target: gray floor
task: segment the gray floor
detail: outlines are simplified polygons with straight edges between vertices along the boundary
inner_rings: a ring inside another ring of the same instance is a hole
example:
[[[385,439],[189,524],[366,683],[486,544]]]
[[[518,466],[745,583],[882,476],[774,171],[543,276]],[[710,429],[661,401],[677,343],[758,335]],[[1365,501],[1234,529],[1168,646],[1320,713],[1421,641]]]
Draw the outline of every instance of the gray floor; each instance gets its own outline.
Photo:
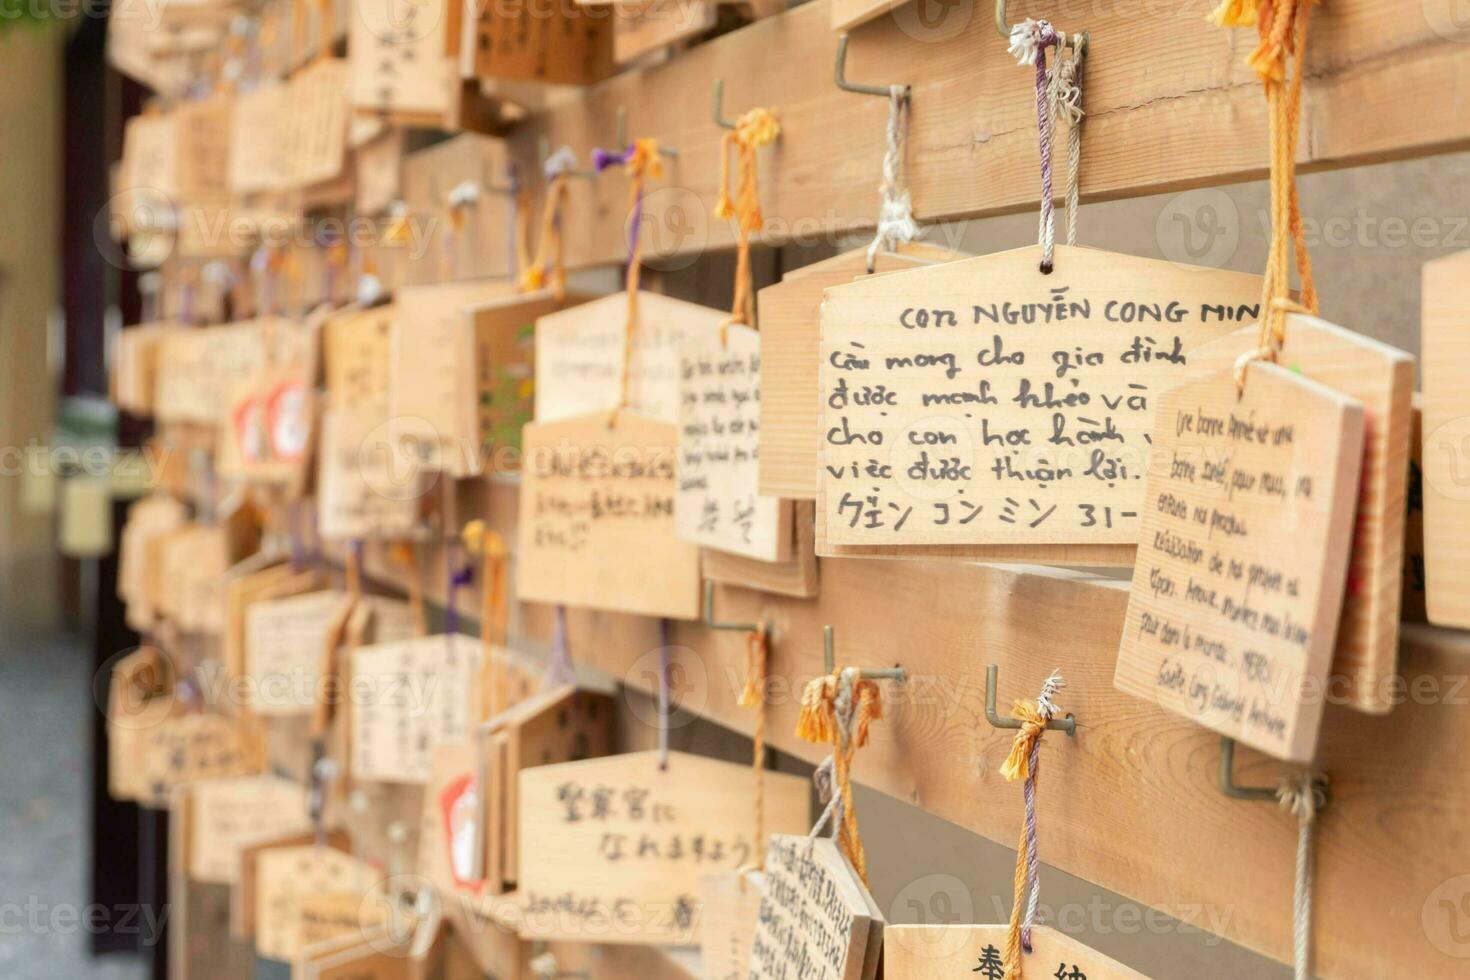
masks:
[[[88,713],[91,681],[86,654],[75,641],[54,637],[31,640],[8,636],[0,638],[0,976],[12,980],[139,980],[147,974],[141,958],[129,955],[91,958],[84,918],[87,914],[89,863],[88,817],[90,801]],[[90,913],[95,924],[106,914],[115,923],[126,910],[95,910]]]

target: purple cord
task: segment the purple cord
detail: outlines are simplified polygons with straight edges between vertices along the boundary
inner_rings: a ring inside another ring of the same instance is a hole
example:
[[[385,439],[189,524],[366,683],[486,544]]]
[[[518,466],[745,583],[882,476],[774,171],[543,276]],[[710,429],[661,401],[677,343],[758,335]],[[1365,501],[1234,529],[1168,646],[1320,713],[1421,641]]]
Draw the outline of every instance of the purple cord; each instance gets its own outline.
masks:
[[[627,240],[625,265],[630,273],[635,254],[636,237],[641,226],[642,196],[641,191],[633,204],[628,221]],[[623,150],[616,152],[598,148],[593,151],[593,163],[596,170],[600,172],[612,166],[625,164],[631,160],[636,148],[636,144],[631,144]]]
[[[449,572],[447,604],[445,614],[445,633],[452,635],[459,632],[459,618],[457,606],[457,595],[460,588],[469,585],[473,578],[473,564],[468,564],[456,569],[454,563],[454,551],[451,547],[448,552]]]

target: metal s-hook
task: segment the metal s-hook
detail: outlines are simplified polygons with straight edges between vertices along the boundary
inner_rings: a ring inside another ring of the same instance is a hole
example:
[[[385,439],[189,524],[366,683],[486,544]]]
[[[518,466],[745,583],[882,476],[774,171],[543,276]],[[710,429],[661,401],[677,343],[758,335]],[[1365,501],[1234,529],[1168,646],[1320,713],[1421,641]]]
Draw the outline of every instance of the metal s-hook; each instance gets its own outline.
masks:
[[[1009,40],[1012,28],[1007,15],[1007,0],[996,0],[994,23],[997,31],[1003,39]],[[1085,31],[1081,34],[1076,53],[1079,57],[1086,56],[1090,41],[1090,32]],[[1070,43],[1064,35],[1063,44]]]
[[[538,138],[538,167],[543,176],[546,176],[546,164],[551,156],[549,139],[544,135]],[[596,171],[568,167],[560,171],[560,176],[583,178],[592,178],[596,176]]]
[[[891,96],[891,88],[847,82],[845,75],[845,67],[849,39],[846,33],[839,35],[834,74],[835,83],[839,89],[858,94],[863,94],[887,98]],[[909,95],[910,87],[905,84],[904,89],[905,98]]]
[[[861,679],[876,680],[894,680],[903,684],[907,679],[907,673],[901,665],[897,665],[891,668],[871,669],[863,669],[859,672]],[[829,675],[835,671],[834,639],[834,629],[829,625],[824,628],[824,661],[825,673]]]
[[[627,111],[625,106],[619,106],[615,118],[615,136],[614,145],[625,151],[629,145],[627,134]],[[660,143],[658,150],[660,155],[673,159],[678,158],[679,152],[677,148],[666,146]]]
[[[995,728],[1013,730],[1021,730],[1023,723],[1017,718],[1003,718],[998,714],[996,701],[998,666],[990,663],[987,667],[986,676],[985,713],[988,723]],[[1069,712],[1063,719],[1053,718],[1046,723],[1046,729],[1063,731],[1070,737],[1075,737],[1077,728],[1076,717]]]
[[[1275,790],[1263,787],[1241,787],[1234,782],[1233,766],[1236,744],[1235,740],[1227,736],[1221,736],[1218,775],[1218,784],[1223,795],[1233,799],[1259,801],[1274,801],[1278,798]]]
[[[713,83],[712,96],[712,117],[717,126],[731,131],[737,127],[735,121],[724,118],[723,111],[724,78],[716,78]]]
[[[714,617],[713,606],[714,581],[706,580],[704,584],[702,615],[702,620],[705,626],[714,630],[752,633],[764,630],[768,638],[771,634],[771,623],[751,623],[727,622],[716,621]]]
[[[1218,786],[1222,794],[1228,798],[1247,801],[1276,802],[1280,797],[1276,790],[1268,787],[1258,787],[1240,786],[1235,783],[1233,770],[1236,741],[1228,736],[1220,736],[1220,756],[1217,777]],[[1321,778],[1317,787],[1321,799],[1315,810],[1319,813],[1325,809],[1330,801],[1330,795],[1326,778]]]

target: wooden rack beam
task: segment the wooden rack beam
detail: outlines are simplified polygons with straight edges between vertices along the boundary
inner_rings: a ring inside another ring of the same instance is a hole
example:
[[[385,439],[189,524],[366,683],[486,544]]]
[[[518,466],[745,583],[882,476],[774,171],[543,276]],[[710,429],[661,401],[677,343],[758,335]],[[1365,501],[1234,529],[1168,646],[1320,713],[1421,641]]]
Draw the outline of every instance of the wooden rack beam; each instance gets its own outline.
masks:
[[[1295,821],[1272,805],[1226,799],[1215,786],[1219,740],[1215,734],[1113,689],[1112,676],[1127,598],[1127,583],[1061,571],[940,562],[823,559],[823,593],[815,600],[790,599],[731,588],[716,589],[721,619],[774,622],[767,741],[776,748],[816,764],[825,751],[794,737],[801,686],[822,670],[822,627],[836,626],[837,663],[858,666],[903,665],[911,680],[901,688],[884,682],[885,716],[854,766],[857,781],[1011,847],[1022,817],[1020,788],[998,776],[1014,733],[991,729],[984,718],[985,666],[999,665],[999,704],[1035,695],[1048,671],[1060,667],[1068,684],[1060,703],[1080,721],[1075,740],[1055,732],[1045,740],[1039,812],[1045,862],[1162,911],[1286,963],[1291,959]],[[1470,772],[1463,755],[1470,738],[1470,634],[1409,624],[1403,634],[1401,672],[1407,683],[1404,703],[1380,718],[1339,706],[1327,709],[1318,763],[1332,780],[1332,804],[1319,825],[1315,899],[1316,970],[1330,977],[1437,976],[1456,965],[1427,938],[1421,915],[1437,886],[1461,872],[1444,857],[1470,852]],[[671,635],[687,686],[678,693],[681,707],[740,733],[751,731],[752,714],[736,704],[743,681],[745,639],[679,621]],[[647,692],[651,676],[634,665],[659,643],[656,620],[570,609],[568,619],[572,656]],[[459,505],[484,515],[513,542],[518,488],[514,479],[462,484]],[[1242,748],[1235,768],[1241,784],[1272,785],[1285,767]],[[553,633],[550,608],[521,605],[519,631],[546,645]],[[370,549],[365,568],[382,581],[399,582],[403,572]],[[428,596],[443,600],[442,559],[425,562],[437,577],[425,585]]]
[[[709,110],[713,79],[724,78],[727,116],[756,105],[776,107],[784,127],[780,142],[761,153],[766,242],[819,241],[872,226],[877,207],[887,100],[839,91],[832,80],[837,37],[829,28],[831,0],[815,0],[685,52],[666,64],[619,75],[525,122],[511,138],[517,160],[535,172],[539,139],[570,146],[586,160],[595,146],[611,144],[618,107],[627,107],[629,135],[655,137],[681,151],[662,180],[650,182],[644,222],[645,255],[655,263],[734,243],[729,223],[713,218],[721,134]],[[1084,81],[1087,115],[1081,176],[1084,200],[1127,197],[1263,177],[1267,160],[1266,113],[1260,85],[1245,62],[1254,44],[1254,31],[1217,29],[1203,20],[1213,3],[1105,5],[1026,1],[1009,5],[1013,19],[1045,15],[1062,29],[1092,34]],[[908,175],[917,215],[928,222],[1012,212],[1034,206],[1040,186],[1032,71],[1017,66],[992,24],[992,8],[980,2],[946,5],[939,24],[922,24],[913,3],[853,31],[847,77],[870,84],[911,84],[913,93]],[[1313,11],[1299,161],[1308,170],[1443,152],[1470,145],[1470,102],[1454,96],[1470,87],[1470,28],[1454,22],[1446,5],[1409,0],[1335,0]],[[573,180],[566,228],[568,264],[584,266],[622,261],[627,208],[625,179],[608,174],[596,180]]]

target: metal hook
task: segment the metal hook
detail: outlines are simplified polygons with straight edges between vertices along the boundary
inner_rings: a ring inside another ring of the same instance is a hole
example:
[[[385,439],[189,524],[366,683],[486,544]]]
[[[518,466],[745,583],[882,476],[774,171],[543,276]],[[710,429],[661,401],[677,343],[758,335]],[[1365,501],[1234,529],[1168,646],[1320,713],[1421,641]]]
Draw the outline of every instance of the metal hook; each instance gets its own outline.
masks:
[[[901,666],[897,665],[891,668],[873,669],[863,669],[858,672],[862,679],[873,680],[894,680],[903,684],[907,679],[906,670]],[[834,642],[834,628],[829,625],[824,628],[824,659],[825,673],[831,675],[835,669]]]
[[[998,666],[994,664],[987,665],[986,680],[985,713],[988,723],[995,728],[1014,730],[1021,730],[1023,723],[1017,718],[1001,718],[997,712],[996,698],[998,671]],[[1046,723],[1046,729],[1063,731],[1070,737],[1076,737],[1077,723],[1075,717],[1071,712],[1062,719],[1053,718]]]
[[[848,82],[845,77],[845,68],[848,46],[848,34],[839,35],[834,74],[836,84],[839,89],[850,92],[887,98],[891,96],[891,88],[881,87]],[[904,98],[908,97],[910,90],[910,86],[904,85]]]
[[[724,83],[723,78],[715,78],[713,84],[712,111],[713,121],[721,128],[732,130],[736,128],[735,121],[727,119],[723,116],[723,105]]]
[[[1007,14],[1007,0],[996,0],[995,15],[995,26],[1001,37],[1009,41],[1012,26],[1009,22]],[[1077,47],[1077,56],[1085,56],[1090,43],[1090,32],[1084,31],[1081,35],[1080,42]],[[1064,36],[1063,40],[1064,44],[1070,43]]]
[[[704,586],[702,619],[705,626],[714,630],[753,633],[765,629],[767,636],[771,633],[770,624],[752,623],[722,622],[714,619],[713,606],[714,582],[706,579]]]
[[[1236,744],[1235,740],[1227,736],[1220,736],[1220,758],[1217,777],[1219,789],[1223,795],[1233,799],[1251,801],[1274,802],[1279,799],[1277,790],[1265,787],[1247,787],[1237,785],[1234,780],[1233,767]],[[1331,797],[1324,779],[1321,785],[1322,800],[1317,809],[1319,813],[1325,809]]]
[[[1221,736],[1218,775],[1219,788],[1224,795],[1233,799],[1274,802],[1278,797],[1274,789],[1261,787],[1241,787],[1234,782],[1233,765],[1236,744],[1235,740],[1227,736]]]
[[[546,164],[550,156],[550,145],[549,140],[545,135],[538,137],[538,168],[544,177]],[[568,167],[560,172],[560,176],[583,178],[592,178],[596,176],[596,172],[591,170],[572,168]]]
[[[614,144],[624,150],[628,149],[629,143],[627,136],[627,111],[625,106],[619,106],[615,117],[616,121],[615,137]],[[658,150],[660,155],[673,159],[677,159],[679,155],[678,149],[660,144]]]

